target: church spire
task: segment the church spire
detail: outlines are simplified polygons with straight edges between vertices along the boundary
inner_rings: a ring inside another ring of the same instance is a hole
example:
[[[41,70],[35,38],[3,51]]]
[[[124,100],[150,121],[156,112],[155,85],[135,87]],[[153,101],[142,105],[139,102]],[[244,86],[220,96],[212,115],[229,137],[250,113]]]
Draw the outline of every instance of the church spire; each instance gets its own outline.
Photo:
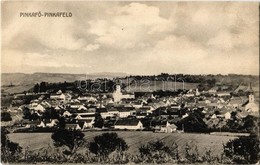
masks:
[[[250,85],[249,94],[253,94],[254,92],[252,88],[252,83],[250,81]]]
[[[250,103],[254,102],[254,90],[253,92],[251,81],[250,83],[249,96],[249,101]]]

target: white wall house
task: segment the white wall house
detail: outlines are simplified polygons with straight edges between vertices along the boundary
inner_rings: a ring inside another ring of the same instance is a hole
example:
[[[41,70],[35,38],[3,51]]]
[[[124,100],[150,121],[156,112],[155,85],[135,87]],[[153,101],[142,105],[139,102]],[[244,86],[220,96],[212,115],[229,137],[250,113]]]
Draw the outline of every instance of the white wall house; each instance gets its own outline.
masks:
[[[143,129],[143,123],[142,125],[141,121],[133,119],[130,119],[126,120],[120,120],[116,121],[114,128],[117,129],[125,129],[134,130]]]

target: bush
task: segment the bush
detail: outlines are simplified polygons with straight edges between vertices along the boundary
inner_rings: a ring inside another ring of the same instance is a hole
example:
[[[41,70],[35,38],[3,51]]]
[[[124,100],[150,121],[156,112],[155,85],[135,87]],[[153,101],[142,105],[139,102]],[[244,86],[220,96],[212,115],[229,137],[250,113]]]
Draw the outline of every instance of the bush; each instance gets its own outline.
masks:
[[[72,130],[60,129],[53,133],[51,137],[53,140],[53,142],[56,147],[67,146],[69,149],[69,151],[65,151],[66,154],[71,154],[83,144],[84,144],[84,134],[80,131],[76,130]]]
[[[90,143],[90,148],[89,146],[90,151],[97,155],[103,156],[104,157],[108,157],[109,154],[116,150],[123,151],[127,150],[128,149],[128,145],[126,143],[122,138],[118,137],[117,133],[102,133],[104,134],[95,137],[93,142]]]
[[[241,137],[228,142],[225,146],[224,144],[224,150],[225,156],[226,156],[231,159],[234,163],[241,164],[250,164],[257,163],[260,158],[260,143],[259,139],[255,136],[250,136],[248,137]]]
[[[173,145],[169,147],[170,146],[165,145],[165,143],[161,141],[152,141],[154,142],[150,142],[146,145],[141,146],[139,149],[140,154],[141,158],[140,160],[142,160],[147,163],[167,163],[176,161],[179,159],[179,155],[178,148],[177,144],[173,143]]]
[[[7,135],[9,132],[9,131],[5,129],[7,128],[1,127],[1,162],[5,162],[3,163],[10,162],[18,162],[18,161],[21,157],[22,147],[20,147],[18,143],[15,143],[11,141],[8,139]]]
[[[1,121],[12,121],[12,119],[10,113],[6,112],[2,112],[1,115]]]

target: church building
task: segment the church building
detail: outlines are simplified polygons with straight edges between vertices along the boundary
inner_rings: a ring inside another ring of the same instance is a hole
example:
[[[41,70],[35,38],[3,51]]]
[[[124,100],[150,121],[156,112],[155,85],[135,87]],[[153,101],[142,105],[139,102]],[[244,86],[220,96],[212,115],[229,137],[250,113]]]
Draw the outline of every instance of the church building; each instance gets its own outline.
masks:
[[[120,85],[116,85],[116,89],[113,93],[113,96],[114,102],[119,102],[123,99],[134,99],[135,97],[135,95],[133,94],[124,94],[122,93]]]

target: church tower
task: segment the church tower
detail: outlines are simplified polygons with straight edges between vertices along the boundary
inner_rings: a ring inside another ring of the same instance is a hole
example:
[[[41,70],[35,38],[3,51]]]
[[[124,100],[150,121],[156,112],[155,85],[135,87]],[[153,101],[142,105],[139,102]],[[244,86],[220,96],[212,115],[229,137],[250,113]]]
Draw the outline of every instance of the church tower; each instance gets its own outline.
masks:
[[[249,101],[250,103],[254,102],[254,96],[255,95],[251,94],[249,96]]]
[[[122,94],[120,85],[116,85],[116,89],[113,94],[114,102],[120,102],[122,98]]]
[[[120,85],[116,85],[116,93],[121,93],[121,89]]]
[[[253,115],[258,117],[259,115],[259,107],[255,102],[254,96],[254,92],[252,88],[251,83],[250,84],[250,88],[248,92],[249,92],[249,96],[248,97],[249,101],[248,102],[245,106],[245,110],[251,114],[249,115]]]
[[[254,102],[254,92],[252,88],[251,81],[250,83],[249,96],[249,102],[252,103]]]

